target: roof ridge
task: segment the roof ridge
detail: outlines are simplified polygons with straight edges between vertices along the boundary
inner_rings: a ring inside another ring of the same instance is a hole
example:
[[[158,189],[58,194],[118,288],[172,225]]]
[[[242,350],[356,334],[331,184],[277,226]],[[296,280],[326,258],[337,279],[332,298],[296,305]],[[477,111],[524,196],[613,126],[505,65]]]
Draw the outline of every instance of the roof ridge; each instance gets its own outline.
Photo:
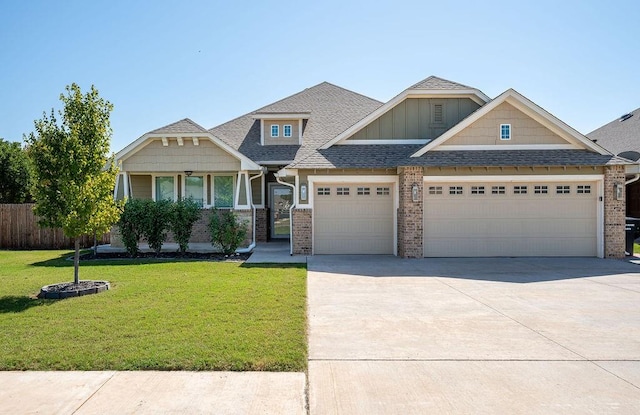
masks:
[[[329,85],[347,92],[355,94],[381,104],[384,104],[377,100],[362,94],[339,86],[326,81],[320,83],[304,89],[273,102],[254,110],[241,115],[223,123],[210,128],[206,131],[210,132],[215,129],[247,116],[250,115],[261,112],[266,108],[275,105],[284,101],[295,97],[311,89],[316,88],[322,85]]]
[[[473,87],[443,78],[433,75],[430,76],[412,85],[411,87],[407,88],[408,89],[413,89],[419,86],[419,85],[427,83],[428,81],[435,80],[443,81],[452,84],[463,87],[469,89],[478,89],[474,87]]]

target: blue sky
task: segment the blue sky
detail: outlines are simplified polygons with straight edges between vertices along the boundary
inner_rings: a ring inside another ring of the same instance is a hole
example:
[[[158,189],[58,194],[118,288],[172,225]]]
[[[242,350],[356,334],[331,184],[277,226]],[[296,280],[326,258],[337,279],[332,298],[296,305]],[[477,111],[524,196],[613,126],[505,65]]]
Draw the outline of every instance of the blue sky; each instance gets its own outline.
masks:
[[[640,2],[634,1],[401,1],[304,1],[74,1],[3,0],[0,5],[0,137],[16,142],[33,129],[33,120],[60,106],[58,97],[66,85],[76,81],[86,91],[93,83],[103,97],[114,103],[112,151],[117,151],[146,132],[189,116],[207,129],[325,80],[382,101],[432,74],[478,88],[492,98],[512,87],[584,134],[640,106],[640,23]]]

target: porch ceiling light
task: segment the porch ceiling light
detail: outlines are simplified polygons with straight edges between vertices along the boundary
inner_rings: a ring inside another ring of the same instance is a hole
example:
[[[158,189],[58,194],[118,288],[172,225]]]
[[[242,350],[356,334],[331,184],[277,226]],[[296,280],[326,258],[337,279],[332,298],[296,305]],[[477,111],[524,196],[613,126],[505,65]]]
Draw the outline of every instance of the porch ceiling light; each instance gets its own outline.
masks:
[[[190,177],[193,173],[193,171],[184,171],[185,175],[188,177]]]

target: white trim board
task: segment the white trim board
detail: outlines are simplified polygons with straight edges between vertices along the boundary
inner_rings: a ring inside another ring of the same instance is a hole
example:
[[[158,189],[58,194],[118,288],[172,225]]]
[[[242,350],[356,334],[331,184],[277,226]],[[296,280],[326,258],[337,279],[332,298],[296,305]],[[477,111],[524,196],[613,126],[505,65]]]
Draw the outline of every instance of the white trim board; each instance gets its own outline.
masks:
[[[429,139],[387,139],[375,140],[376,139],[369,140],[361,139],[357,140],[351,139],[347,140],[335,145],[414,145],[425,144],[432,140]]]
[[[576,144],[500,144],[478,145],[448,145],[444,144],[434,148],[430,151],[461,151],[484,150],[499,150],[503,151],[508,150],[550,150],[573,149],[584,149]]]
[[[595,181],[604,180],[604,175],[600,174],[593,174],[577,175],[572,175],[476,175],[446,176],[424,176],[422,180],[426,183],[461,182],[576,182]]]

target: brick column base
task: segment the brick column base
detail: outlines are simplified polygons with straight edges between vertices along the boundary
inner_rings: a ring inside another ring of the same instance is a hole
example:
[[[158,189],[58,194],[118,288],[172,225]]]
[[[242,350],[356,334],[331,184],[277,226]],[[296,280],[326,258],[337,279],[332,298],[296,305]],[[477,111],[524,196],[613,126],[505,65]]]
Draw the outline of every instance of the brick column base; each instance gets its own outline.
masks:
[[[400,172],[399,185],[398,234],[398,255],[403,258],[420,258],[424,257],[423,243],[424,238],[423,229],[423,169],[420,167],[403,167]],[[413,187],[417,186],[417,201],[413,202]]]
[[[625,228],[626,216],[625,211],[626,207],[624,186],[625,186],[625,166],[606,166],[604,172],[604,253],[606,258],[624,258],[625,254]],[[616,185],[623,185],[622,199],[617,201],[616,197]]]
[[[268,217],[268,209],[256,209],[256,242],[267,242],[267,227],[269,218]]]
[[[312,209],[297,209],[293,208],[293,233],[291,237],[293,238],[293,255],[312,255]]]

